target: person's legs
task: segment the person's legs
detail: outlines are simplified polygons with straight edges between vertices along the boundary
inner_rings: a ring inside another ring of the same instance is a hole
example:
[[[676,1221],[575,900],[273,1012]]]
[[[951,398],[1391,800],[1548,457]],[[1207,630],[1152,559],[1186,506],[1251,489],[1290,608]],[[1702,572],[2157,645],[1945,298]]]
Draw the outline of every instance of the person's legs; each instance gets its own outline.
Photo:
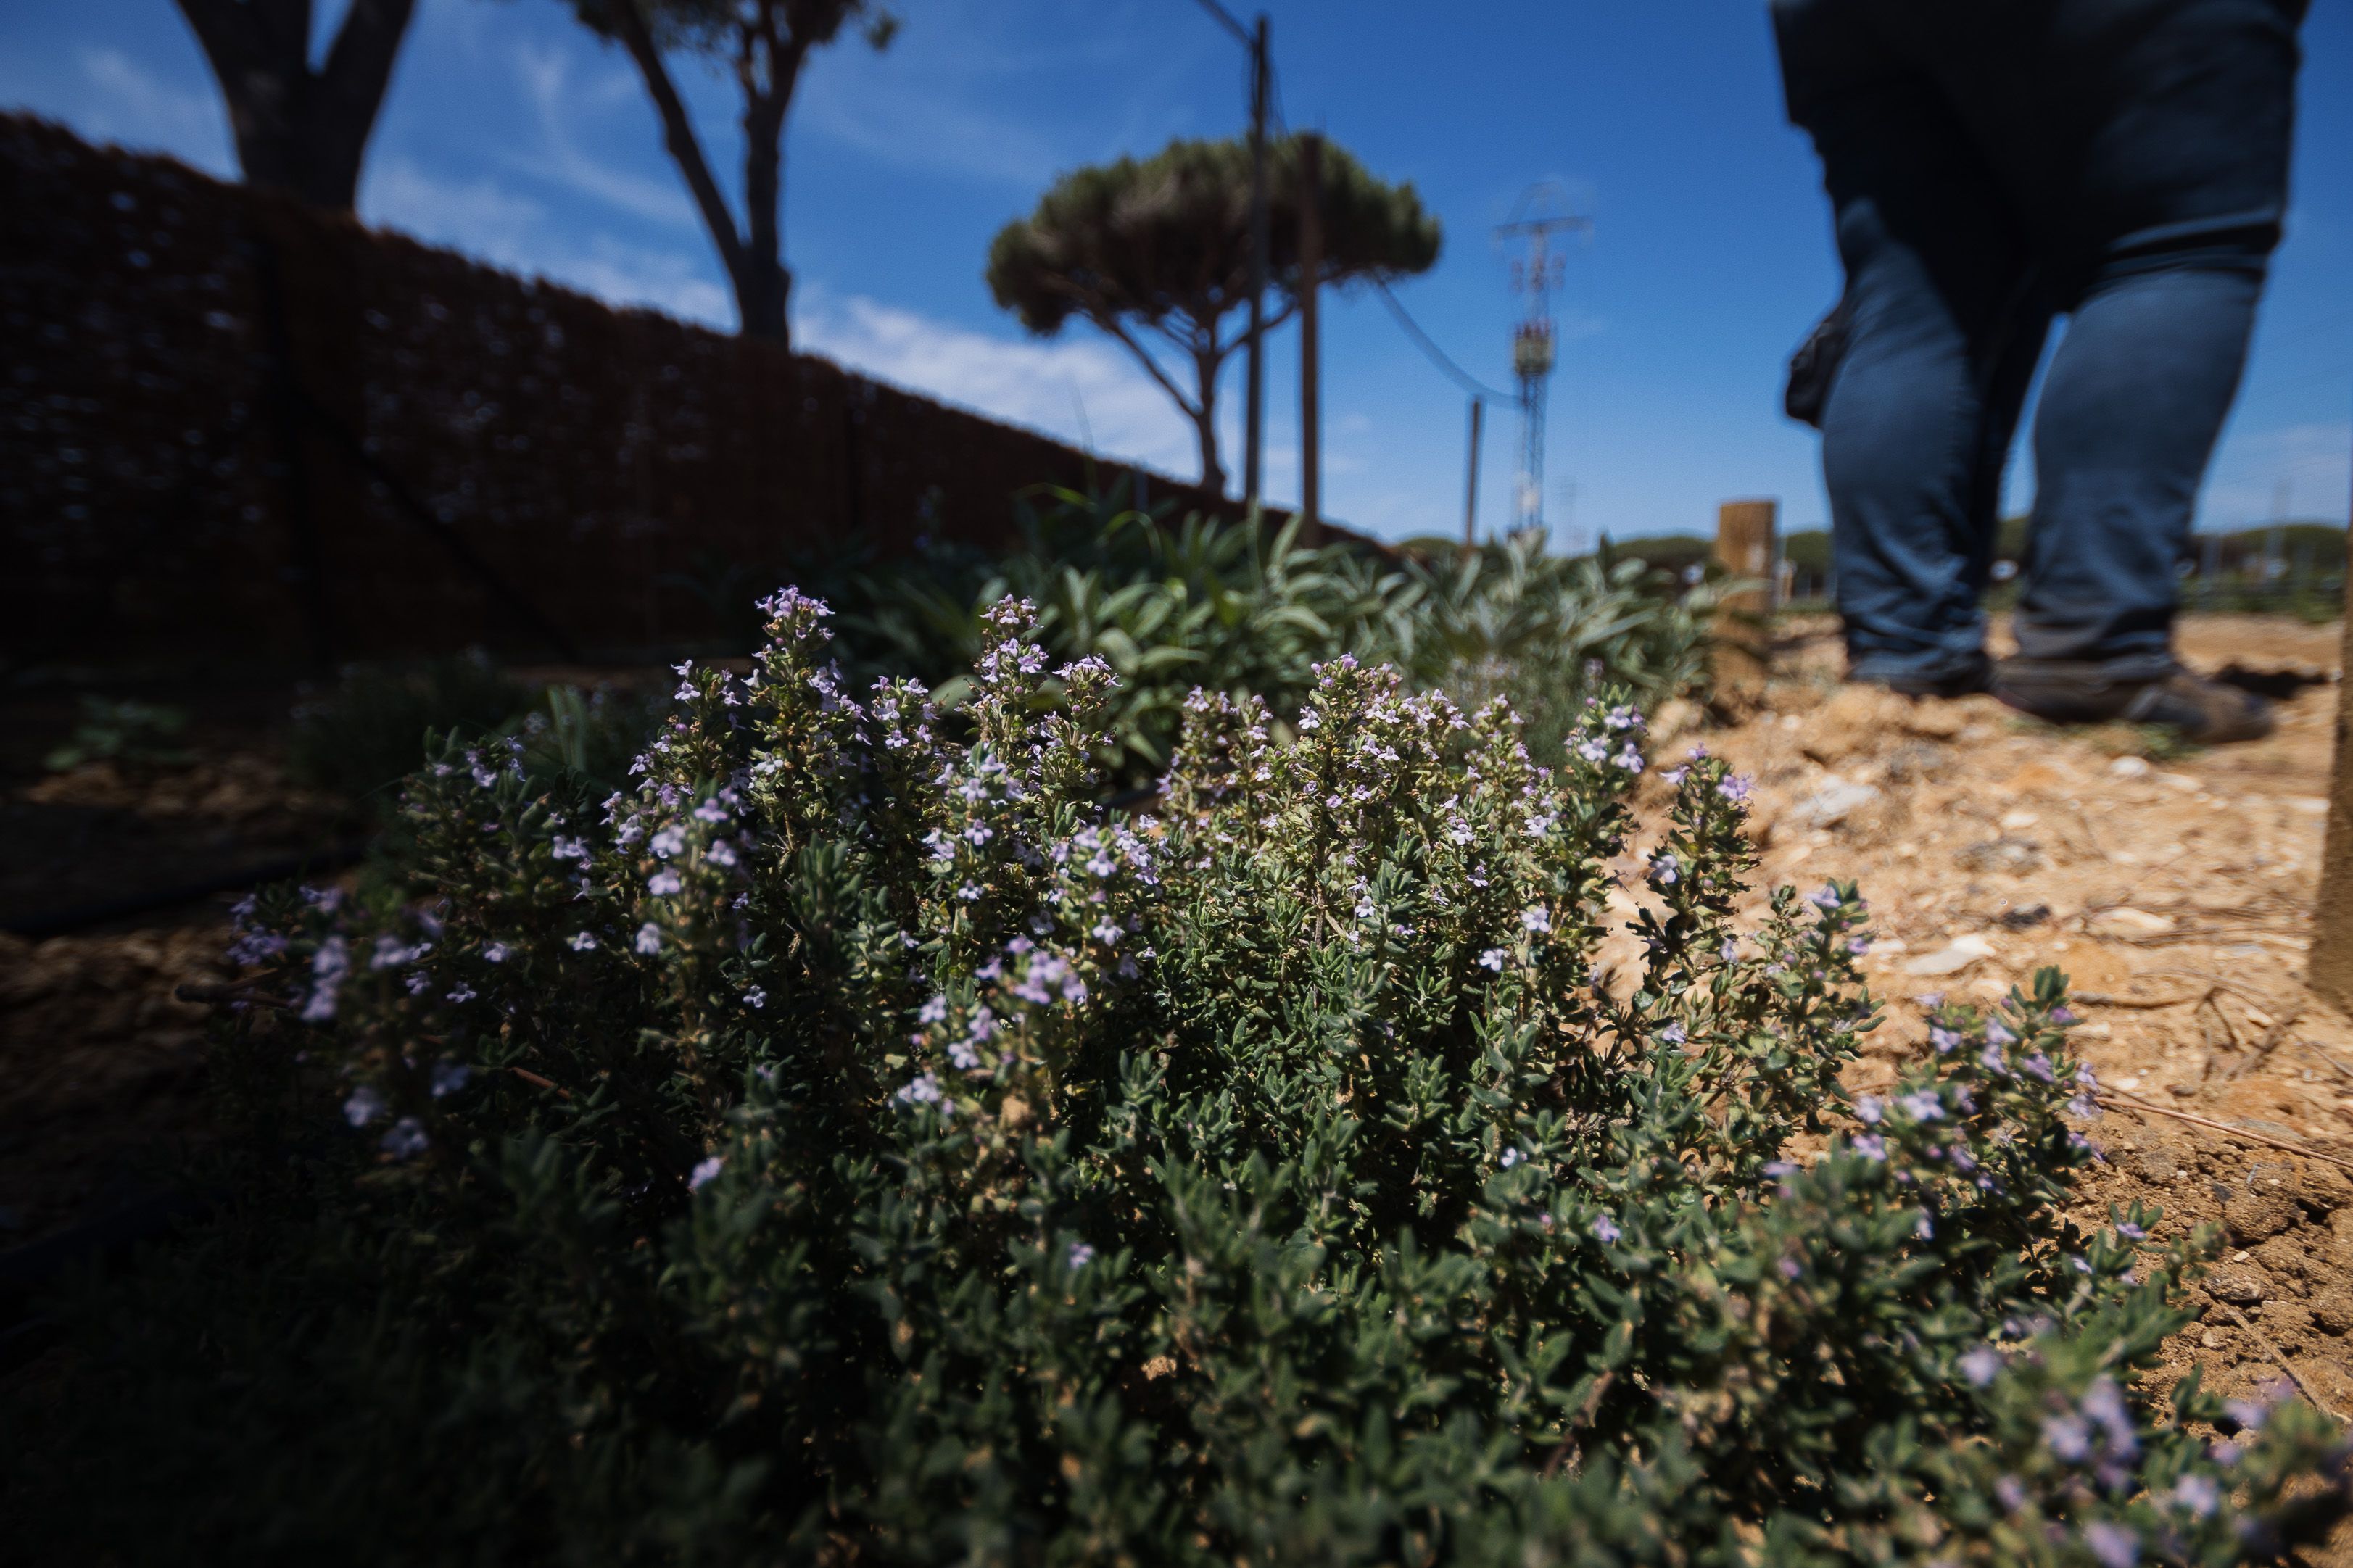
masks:
[[[2158,679],[2173,669],[2169,632],[2177,603],[2178,566],[2188,552],[2198,487],[2239,383],[2263,273],[2262,250],[2237,254],[2209,248],[2175,265],[2138,268],[2098,285],[2079,303],[2047,376],[2034,430],[2038,483],[2015,628],[2021,658],[2096,663],[2112,681]]]
[[[2164,679],[2174,668],[2169,642],[2180,560],[2188,550],[2198,488],[2237,388],[2266,268],[2285,208],[2299,5],[2291,0],[2059,0],[2046,67],[2027,76],[2018,95],[2045,119],[2076,126],[2063,178],[2012,133],[1995,156],[2015,173],[2044,247],[2061,254],[2073,318],[2052,366],[2035,427],[2038,489],[2016,629],[2023,659],[2094,665],[2112,682]]]
[[[1810,132],[1822,157],[1847,282],[1849,345],[1831,379],[1822,415],[1824,478],[1831,500],[1834,559],[1852,678],[1921,690],[1969,689],[1984,679],[1982,592],[1990,563],[2000,471],[2048,317],[2034,298],[2021,225],[1999,192],[1989,168],[1931,79],[1882,53],[1854,6],[1837,0],[1780,0],[1774,8],[1792,119]]]

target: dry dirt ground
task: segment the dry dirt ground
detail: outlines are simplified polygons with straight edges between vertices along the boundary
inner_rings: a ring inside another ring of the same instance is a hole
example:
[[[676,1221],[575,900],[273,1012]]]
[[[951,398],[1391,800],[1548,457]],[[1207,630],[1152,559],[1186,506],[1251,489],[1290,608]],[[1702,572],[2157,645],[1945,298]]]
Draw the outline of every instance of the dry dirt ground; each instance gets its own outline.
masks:
[[[2047,964],[2066,973],[2082,1018],[2073,1041],[2113,1092],[2092,1134],[2108,1159],[2084,1195],[2087,1221],[2137,1199],[2166,1211],[2159,1235],[2212,1220],[2228,1226],[2228,1249],[2196,1295],[2206,1319],[2168,1345],[2175,1371],[2204,1365],[2208,1385],[2235,1394],[2291,1376],[2325,1408],[2353,1415],[2353,1172],[2323,1157],[2353,1163],[2353,1022],[2307,989],[2304,967],[2326,819],[2341,630],[2274,617],[2194,617],[2183,628],[2184,658],[2211,673],[2233,664],[2284,690],[2277,732],[2265,741],[2152,761],[2147,736],[2120,729],[2062,731],[2024,720],[1989,698],[1923,702],[1841,683],[1833,623],[1788,627],[1758,709],[1739,724],[1692,731],[1658,750],[1672,758],[1696,739],[1757,780],[1753,822],[1762,841],[1762,887],[1854,879],[1869,901],[1875,941],[1865,972],[1889,1016],[1852,1079],[1856,1089],[1880,1087],[1927,1054],[1923,994],[1991,1004]]]

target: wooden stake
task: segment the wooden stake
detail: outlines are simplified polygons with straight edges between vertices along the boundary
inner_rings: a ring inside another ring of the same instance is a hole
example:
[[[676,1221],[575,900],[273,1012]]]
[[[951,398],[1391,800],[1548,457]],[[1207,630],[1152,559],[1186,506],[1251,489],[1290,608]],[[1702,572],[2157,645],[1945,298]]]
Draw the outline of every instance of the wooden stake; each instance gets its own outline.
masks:
[[[2313,991],[2343,1010],[2353,1011],[2353,680],[2341,680],[2323,863],[2313,923],[2313,938],[2308,957],[2308,982]],[[2353,613],[2346,618],[2345,652],[2353,656]],[[2353,606],[2353,574],[2347,574],[2348,605]],[[2348,673],[2353,673],[2353,658],[2347,659]]]
[[[1778,503],[1772,500],[1725,501],[1719,509],[1715,558],[1725,573],[1752,585],[1725,597],[1717,629],[1715,674],[1719,691],[1753,695],[1762,689],[1767,670],[1766,619],[1770,608],[1770,583]]]

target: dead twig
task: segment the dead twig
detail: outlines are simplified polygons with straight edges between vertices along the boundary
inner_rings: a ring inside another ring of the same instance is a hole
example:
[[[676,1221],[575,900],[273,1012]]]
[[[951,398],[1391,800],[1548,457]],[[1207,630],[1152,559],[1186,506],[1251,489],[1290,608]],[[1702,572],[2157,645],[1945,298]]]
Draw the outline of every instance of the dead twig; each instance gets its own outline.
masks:
[[[2223,1081],[2232,1081],[2261,1067],[2283,1041],[2288,1031],[2301,1018],[2301,1013],[2289,1014],[2273,1024],[2246,1056],[2233,1064],[2223,1075]]]
[[[2205,994],[2162,998],[2141,998],[2101,992],[2071,992],[2067,997],[2070,1004],[2116,1009],[2158,1009],[2200,1003],[2211,994],[2211,990]]]
[[[540,1089],[553,1090],[565,1100],[571,1098],[569,1091],[560,1088],[551,1079],[518,1066],[510,1066],[506,1070],[520,1079]]]
[[[2159,1105],[2113,1087],[2104,1087],[2095,1093],[2100,1101],[2122,1100],[2127,1110],[2154,1114],[2215,1130],[2233,1138],[2282,1150],[2353,1171],[2353,1160],[2316,1151],[2303,1143],[2293,1142],[2195,1114]]]
[[[2341,1423],[2346,1419],[2317,1396],[2271,1339],[2233,1304],[2217,1299],[2217,1302],[2258,1342],[2269,1360],[2278,1366],[2309,1403],[2326,1415]]]
[[[2314,1055],[2341,1076],[2349,1081],[2353,1081],[2353,1067],[2344,1063],[2312,1041],[2304,1040],[2298,1042],[2304,1048]]]
[[[1547,1479],[1557,1473],[1566,1459],[1572,1473],[1577,1468],[1577,1435],[1591,1420],[1615,1380],[1615,1368],[1601,1372],[1569,1426],[1568,1432],[1546,1461],[1542,1472]]]

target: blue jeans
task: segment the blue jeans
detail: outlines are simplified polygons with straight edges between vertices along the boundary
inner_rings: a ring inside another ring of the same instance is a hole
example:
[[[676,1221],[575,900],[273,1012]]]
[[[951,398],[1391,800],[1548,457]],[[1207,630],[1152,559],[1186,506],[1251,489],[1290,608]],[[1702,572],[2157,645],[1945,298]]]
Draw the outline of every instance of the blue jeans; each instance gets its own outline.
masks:
[[[2033,435],[2038,482],[2014,628],[2024,658],[2093,663],[2113,679],[2160,677],[2171,669],[2170,628],[2198,487],[2237,387],[2256,304],[2284,211],[2301,0],[1772,0],[1790,119],[1811,134],[1822,160],[1846,280],[1851,334],[1821,412],[1840,608],[1855,679],[1928,683],[1984,668],[1982,595],[1992,562],[2002,472],[2031,376],[2055,315],[2072,317],[2043,385]]]

